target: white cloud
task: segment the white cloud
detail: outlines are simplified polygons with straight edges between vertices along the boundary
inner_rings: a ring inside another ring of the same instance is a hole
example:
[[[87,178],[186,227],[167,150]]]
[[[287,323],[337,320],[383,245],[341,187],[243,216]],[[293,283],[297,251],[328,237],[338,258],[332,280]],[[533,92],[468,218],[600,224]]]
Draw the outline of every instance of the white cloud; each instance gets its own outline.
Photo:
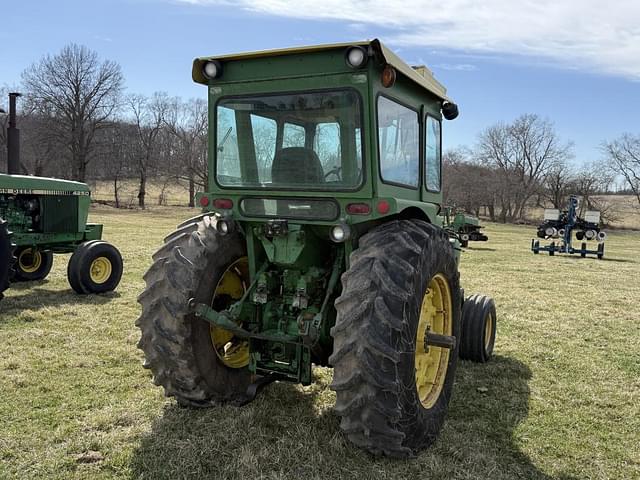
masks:
[[[640,1],[636,0],[530,0],[423,0],[295,0],[180,0],[191,4],[232,6],[259,13],[302,19],[337,20],[350,24],[371,25],[387,29],[391,34],[383,40],[396,46],[440,48],[478,54],[507,55],[541,58],[568,68],[576,68],[640,80]]]
[[[473,71],[477,70],[477,66],[470,64],[449,64],[446,63],[442,64],[437,64],[433,65],[433,68],[438,69],[444,70],[461,71]]]

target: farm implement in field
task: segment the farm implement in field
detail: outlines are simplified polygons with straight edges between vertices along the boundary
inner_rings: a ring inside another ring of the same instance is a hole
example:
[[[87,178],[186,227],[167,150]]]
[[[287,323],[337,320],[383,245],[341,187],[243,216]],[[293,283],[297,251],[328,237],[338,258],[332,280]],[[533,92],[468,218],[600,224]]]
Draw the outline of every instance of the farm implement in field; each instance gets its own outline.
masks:
[[[247,403],[261,386],[275,379],[308,385],[313,382],[312,365],[332,366],[337,410],[345,436],[355,444],[377,455],[410,456],[433,442],[444,423],[459,357],[485,363],[492,355],[496,329],[496,314],[493,299],[476,295],[465,299],[459,281],[457,240],[443,228],[441,180],[441,119],[455,119],[459,110],[426,67],[411,68],[377,40],[364,42],[199,58],[193,62],[193,80],[207,87],[211,124],[209,130],[209,183],[207,191],[196,196],[205,213],[180,225],[153,257],[154,263],[145,276],[146,288],[139,298],[143,310],[136,324],[141,330],[140,347],[156,383],[183,405],[197,407]]]
[[[543,222],[537,229],[537,237],[541,239],[552,240],[548,245],[540,245],[540,240],[532,239],[531,246],[533,253],[547,252],[552,256],[556,254],[578,254],[584,257],[588,255],[594,255],[599,259],[603,258],[605,245],[606,233],[600,228],[600,211],[586,211],[584,218],[578,216],[579,199],[575,196],[570,196],[567,209],[563,211],[556,209],[545,209]],[[588,248],[588,241],[597,241],[598,244],[596,250]],[[577,241],[582,242],[580,248],[573,247],[574,234]]]
[[[16,125],[16,99],[19,93],[11,93],[7,134],[8,163],[7,174],[0,174],[0,293],[9,287],[10,282],[32,281],[45,279],[52,267],[54,254],[72,253],[67,270],[69,283],[76,292],[81,294],[109,292],[117,287],[122,274],[122,257],[113,245],[101,240],[103,225],[87,223],[90,201],[90,192],[87,184],[63,180],[20,175],[19,131]]]
[[[461,246],[465,248],[469,246],[469,241],[488,241],[488,236],[481,231],[482,227],[478,218],[461,212],[456,212],[450,207],[446,207],[444,211],[444,228],[459,240]]]

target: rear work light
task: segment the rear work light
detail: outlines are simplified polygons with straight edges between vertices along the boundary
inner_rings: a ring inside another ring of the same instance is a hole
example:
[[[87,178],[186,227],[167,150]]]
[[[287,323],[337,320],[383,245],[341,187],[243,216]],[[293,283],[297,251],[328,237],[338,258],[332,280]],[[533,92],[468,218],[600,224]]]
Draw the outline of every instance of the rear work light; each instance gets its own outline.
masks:
[[[222,65],[219,61],[215,60],[211,60],[203,64],[202,71],[203,75],[208,79],[212,79],[219,78],[222,74]]]

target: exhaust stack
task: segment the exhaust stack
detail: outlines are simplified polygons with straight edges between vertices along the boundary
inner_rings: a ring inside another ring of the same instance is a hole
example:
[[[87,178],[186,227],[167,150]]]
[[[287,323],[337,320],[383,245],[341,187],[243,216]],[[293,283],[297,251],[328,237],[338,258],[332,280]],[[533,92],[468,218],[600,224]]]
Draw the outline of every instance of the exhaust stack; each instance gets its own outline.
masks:
[[[15,92],[9,94],[9,124],[7,130],[7,174],[19,174],[21,169],[20,166],[20,132],[16,125],[16,98],[22,94]]]

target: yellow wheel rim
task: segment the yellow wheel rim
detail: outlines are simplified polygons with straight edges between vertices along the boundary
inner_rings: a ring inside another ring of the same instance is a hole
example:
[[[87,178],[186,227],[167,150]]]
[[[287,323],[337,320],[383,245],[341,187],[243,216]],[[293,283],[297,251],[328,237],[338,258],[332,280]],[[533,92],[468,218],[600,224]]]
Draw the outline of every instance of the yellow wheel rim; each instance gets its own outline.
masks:
[[[18,260],[19,266],[22,271],[26,273],[34,273],[38,271],[42,264],[42,255],[40,251],[28,248],[21,251],[19,255]]]
[[[248,261],[247,257],[242,257],[233,263],[227,268],[216,286],[212,303],[212,307],[219,311],[227,308],[242,297],[248,286],[249,276]],[[247,340],[239,338],[227,330],[211,325],[210,330],[211,340],[217,355],[223,364],[231,368],[243,368],[249,364],[249,345]]]
[[[110,260],[105,257],[98,257],[91,262],[90,269],[90,277],[92,281],[97,284],[102,284],[106,282],[111,276],[112,272],[112,265]]]
[[[486,352],[489,348],[491,341],[492,332],[493,328],[493,317],[490,312],[486,317],[485,322],[484,342],[485,348]]]
[[[429,346],[425,349],[424,341],[427,331],[438,334],[452,336],[452,295],[447,279],[441,274],[437,274],[430,281],[422,301],[416,339],[415,360],[415,374],[416,386],[421,404],[426,409],[432,408],[438,399],[443,388],[447,372],[450,353],[449,349],[433,346]]]

